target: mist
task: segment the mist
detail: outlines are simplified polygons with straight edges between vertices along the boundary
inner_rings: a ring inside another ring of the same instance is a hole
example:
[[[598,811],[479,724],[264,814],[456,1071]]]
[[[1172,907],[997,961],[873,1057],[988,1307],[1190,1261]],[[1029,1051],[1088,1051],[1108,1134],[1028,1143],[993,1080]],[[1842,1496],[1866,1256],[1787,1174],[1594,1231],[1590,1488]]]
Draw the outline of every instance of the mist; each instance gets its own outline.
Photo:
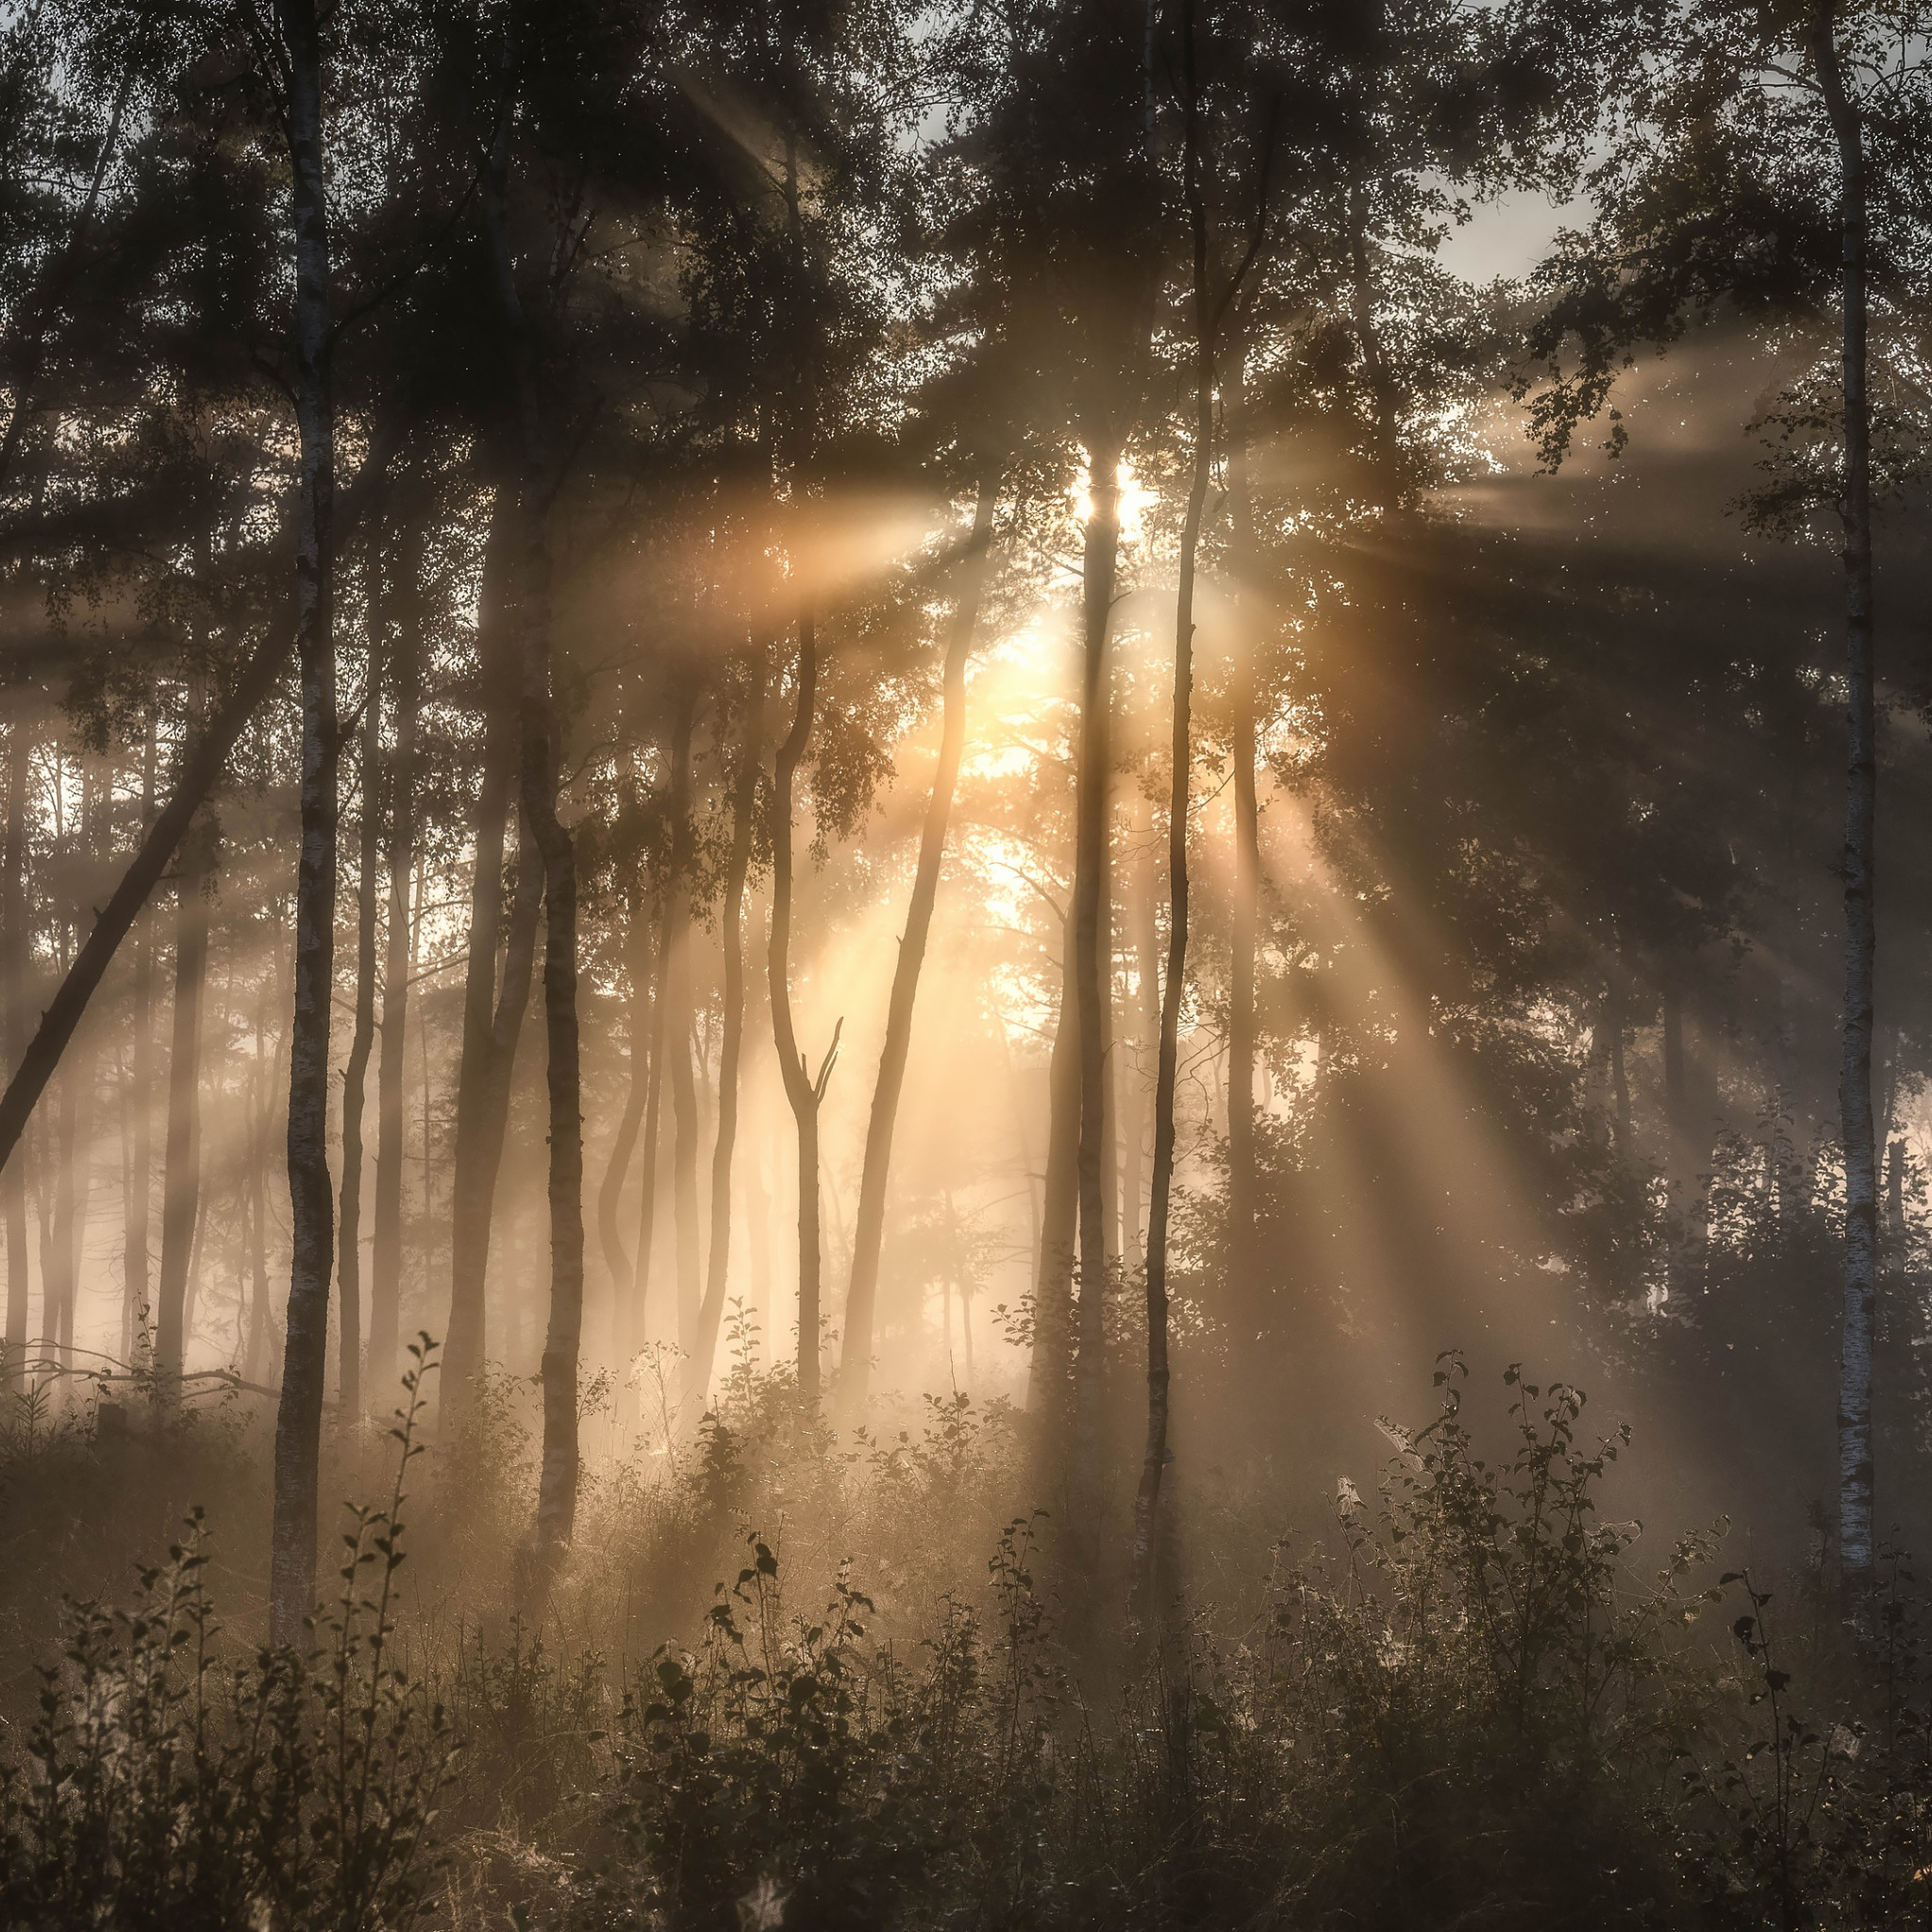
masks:
[[[1886,10],[1407,6],[1367,15],[1225,0],[983,8],[69,7],[0,8],[0,1926],[1297,1927],[1917,1924],[1932,1789],[1917,1580],[1932,1441],[1932,564],[1925,530],[1922,23]]]

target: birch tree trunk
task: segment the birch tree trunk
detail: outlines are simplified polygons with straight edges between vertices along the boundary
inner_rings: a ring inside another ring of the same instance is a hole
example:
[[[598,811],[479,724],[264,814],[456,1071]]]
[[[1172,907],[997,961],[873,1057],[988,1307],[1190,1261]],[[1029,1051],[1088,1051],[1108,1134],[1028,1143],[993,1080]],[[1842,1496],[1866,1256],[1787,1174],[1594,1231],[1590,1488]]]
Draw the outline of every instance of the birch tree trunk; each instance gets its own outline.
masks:
[[[1876,775],[1874,590],[1867,377],[1866,178],[1861,113],[1850,95],[1837,41],[1837,0],[1815,0],[1811,27],[1812,59],[1839,153],[1841,245],[1841,345],[1844,469],[1841,510],[1846,593],[1847,693],[1847,791],[1843,868],[1846,946],[1840,1095],[1846,1187],[1839,1442],[1839,1540],[1843,1586],[1859,1629],[1868,1633],[1874,1562],[1873,1525],[1874,1477],[1872,1422],[1872,1347],[1877,1245],[1876,1158],[1872,1086],[1875,946],[1874,841]]]
[[[962,579],[948,638],[943,669],[943,718],[940,751],[907,918],[890,993],[886,1032],[868,1125],[840,1369],[840,1405],[854,1420],[862,1414],[867,1397],[874,1310],[893,1134],[909,1051],[915,1001],[934,908],[964,740],[967,667],[986,575],[999,475],[990,468],[979,482],[973,529],[962,562]]]
[[[302,695],[301,824],[287,1138],[292,1240],[283,1379],[276,1431],[271,1591],[271,1642],[295,1644],[312,1605],[316,1553],[320,1437],[334,1229],[327,1150],[328,1076],[336,897],[336,696],[332,625],[334,447],[329,261],[321,45],[315,0],[277,0],[276,18],[287,68],[286,121],[291,166],[295,264],[293,343],[300,472],[295,611]]]

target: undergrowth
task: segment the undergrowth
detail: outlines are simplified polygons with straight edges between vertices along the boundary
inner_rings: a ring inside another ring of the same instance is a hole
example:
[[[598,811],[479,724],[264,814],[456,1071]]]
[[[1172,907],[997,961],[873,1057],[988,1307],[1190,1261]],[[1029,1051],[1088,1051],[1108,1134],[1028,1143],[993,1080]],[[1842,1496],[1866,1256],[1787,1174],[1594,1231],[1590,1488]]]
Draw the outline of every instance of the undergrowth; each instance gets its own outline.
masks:
[[[1644,1563],[1639,1525],[1601,1513],[1627,1433],[1586,1435],[1581,1393],[1507,1378],[1504,1448],[1488,1457],[1465,1416],[1462,1365],[1447,1357],[1428,1424],[1404,1431],[1373,1498],[1341,1484],[1325,1535],[1254,1549],[1241,1609],[1175,1595],[1158,1630],[1133,1633],[1069,1558],[1044,1514],[1009,1509],[1021,1424],[949,1397],[900,1428],[841,1442],[798,1417],[789,1383],[741,1361],[716,1412],[602,1472],[566,1581],[541,1607],[481,1588],[513,1511],[459,1516],[457,1483],[524,1481],[513,1386],[476,1405],[475,1438],[439,1457],[429,1575],[399,1608],[403,1479],[419,1452],[420,1367],[394,1433],[391,1503],[351,1519],[340,1588],[305,1654],[248,1649],[215,1622],[202,1519],[122,1612],[80,1603],[6,1772],[0,1924],[286,1927],[746,1928],[1434,1927],[1907,1925],[1932,1919],[1932,1754],[1910,1566],[1894,1555],[1864,1643],[1849,1639],[1820,1573],[1780,1583],[1720,1569],[1721,1524]],[[726,1577],[700,1608],[685,1593],[702,1565]],[[636,1643],[654,1618],[682,1641]]]

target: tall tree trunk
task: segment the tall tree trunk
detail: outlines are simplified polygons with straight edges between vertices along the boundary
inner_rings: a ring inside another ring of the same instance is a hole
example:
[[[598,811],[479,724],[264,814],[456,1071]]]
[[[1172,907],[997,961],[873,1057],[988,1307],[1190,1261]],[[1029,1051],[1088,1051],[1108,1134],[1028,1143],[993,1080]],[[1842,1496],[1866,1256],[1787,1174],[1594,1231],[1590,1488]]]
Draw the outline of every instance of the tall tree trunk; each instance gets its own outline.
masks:
[[[629,1315],[632,1357],[646,1345],[646,1319],[655,1245],[661,1161],[662,1081],[666,1026],[666,984],[670,881],[661,885],[657,920],[657,957],[650,1022],[649,1066],[642,1130],[641,1187],[636,1256]]]
[[[421,561],[420,546],[413,542],[404,550],[401,622],[394,640],[395,752],[391,775],[387,871],[389,897],[378,1070],[378,1137],[367,1374],[379,1401],[386,1401],[396,1375],[402,1264],[402,1220],[405,1133],[404,1079],[407,1060],[408,991],[414,943],[409,888],[415,871],[414,806],[416,749],[420,703],[421,613],[414,587]]]
[[[708,1397],[728,1283],[735,1152],[744,1017],[743,903],[753,841],[758,775],[762,753],[764,692],[763,650],[760,640],[745,701],[746,724],[733,794],[732,840],[726,875],[721,936],[724,964],[723,1032],[720,1050],[717,1124],[713,1153],[707,1281],[689,1387],[701,1410]]]
[[[320,1440],[334,1228],[327,1155],[328,1077],[336,898],[336,693],[332,624],[334,445],[329,262],[320,35],[314,0],[277,0],[276,14],[287,75],[286,123],[291,165],[295,242],[294,359],[300,476],[297,541],[296,630],[302,691],[301,840],[296,914],[296,955],[287,1137],[292,1238],[284,1369],[276,1433],[271,1594],[271,1641],[295,1644],[312,1605],[316,1557]]]
[[[677,1337],[689,1363],[696,1361],[701,1300],[697,1174],[699,1128],[691,1048],[692,1023],[691,895],[696,860],[692,801],[691,747],[696,693],[687,682],[674,694],[671,740],[671,847],[666,916],[666,1042],[674,1118],[673,1190]]]
[[[345,1070],[341,1130],[342,1169],[340,1187],[339,1288],[339,1404],[342,1419],[353,1422],[362,1413],[361,1378],[360,1208],[364,1158],[363,1120],[367,1070],[374,1042],[377,911],[377,880],[380,859],[380,721],[383,671],[381,639],[386,602],[378,577],[379,558],[371,556],[369,646],[360,755],[360,815],[358,894],[358,941],[353,1030]]]
[[[257,1008],[255,1064],[251,1082],[250,1138],[247,1182],[250,1256],[252,1281],[247,1347],[242,1374],[247,1380],[259,1383],[268,1372],[271,1331],[270,1291],[267,1257],[267,1172],[270,1156],[271,1122],[275,1064],[266,1050],[266,995]],[[343,1397],[343,1414],[354,1414]]]
[[[1841,238],[1842,407],[1844,422],[1843,551],[1846,589],[1848,754],[1844,853],[1845,983],[1840,1093],[1846,1191],[1839,1446],[1839,1541],[1843,1584],[1860,1629],[1869,1632],[1874,1478],[1872,1427],[1872,1341],[1877,1246],[1876,1158],[1872,1084],[1875,944],[1874,843],[1876,774],[1874,587],[1870,482],[1870,424],[1867,388],[1866,181],[1861,116],[1848,91],[1837,41],[1837,0],[1815,0],[1812,25],[1813,62],[1839,151]]]
[[[552,689],[549,502],[556,481],[551,473],[534,338],[525,316],[509,241],[507,201],[509,116],[500,115],[483,179],[482,204],[501,315],[514,356],[522,460],[520,495],[521,791],[525,819],[542,862],[545,938],[543,973],[549,1136],[550,1302],[541,1370],[544,1426],[533,1547],[541,1571],[547,1572],[573,1537],[579,1465],[577,1393],[584,1280],[581,1089],[577,1005],[577,889],[574,842],[558,813],[560,746]]]
[[[4,853],[0,853],[0,973],[4,973],[5,1046],[10,1073],[20,1069],[28,1041],[26,978],[30,941],[27,909],[25,813],[31,746],[25,690],[16,683],[8,736]],[[27,1352],[29,1300],[29,1246],[25,1157],[13,1151],[0,1169],[0,1207],[6,1216],[7,1252],[6,1357],[4,1386],[10,1391],[23,1388]]]
[[[1144,1074],[1158,1045],[1158,938],[1155,926],[1158,892],[1152,813],[1138,800],[1129,828],[1134,854],[1127,917],[1135,963],[1136,987],[1129,1022],[1136,1048],[1130,1072],[1116,1074],[1116,1090],[1125,1080],[1125,1099],[1119,1107],[1122,1153],[1120,1253],[1128,1277],[1138,1277],[1144,1264],[1144,1228],[1141,1212],[1146,1191],[1147,1130],[1152,1095]]]
[[[57,1340],[62,1360],[71,1376],[74,1370],[77,1293],[84,1269],[86,1233],[91,1197],[98,1055],[94,1034],[90,1028],[78,1033],[67,1063],[63,1134],[64,1155],[58,1208],[63,1275]],[[104,866],[107,858],[104,788],[111,788],[111,779],[97,758],[81,755],[82,797],[77,849],[90,870]]]
[[[794,720],[775,757],[773,816],[773,890],[768,967],[774,1037],[787,1097],[794,1118],[798,1147],[798,1388],[801,1408],[815,1413],[820,1400],[821,1244],[818,1124],[821,1103],[836,1058],[840,1031],[837,1027],[815,1078],[799,1048],[792,1013],[789,974],[793,878],[792,821],[795,775],[813,727],[818,667],[814,613],[807,604],[798,612],[798,657]]]
[[[1231,675],[1233,790],[1235,811],[1234,879],[1230,912],[1228,1205],[1227,1247],[1230,1311],[1241,1324],[1236,1341],[1242,1354],[1253,1354],[1269,1319],[1262,1299],[1255,1243],[1257,1191],[1254,1093],[1258,1031],[1256,987],[1256,966],[1260,875],[1257,776],[1257,758],[1253,624],[1243,623],[1237,632]],[[1238,572],[1253,575],[1257,555],[1245,432],[1244,388],[1241,378],[1242,348],[1236,342],[1228,354],[1231,442],[1228,460],[1230,510]],[[1238,591],[1237,607],[1244,615],[1253,608],[1253,597]]]
[[[1091,513],[1087,524],[1084,562],[1084,637],[1081,726],[1077,766],[1074,931],[1074,987],[1078,1024],[1080,1095],[1077,1174],[1079,1264],[1074,1376],[1075,1421],[1074,1483],[1076,1538],[1090,1541],[1099,1501],[1106,1368],[1105,1304],[1108,1283],[1105,1186],[1105,1005],[1110,982],[1102,942],[1107,930],[1108,803],[1111,769],[1111,680],[1108,638],[1119,539],[1119,441],[1110,434],[1090,438]]]
[[[73,1371],[73,1341],[76,1256],[75,1177],[80,1159],[81,1118],[81,1088],[88,1075],[87,1054],[76,1050],[64,1061],[56,1117],[51,1239],[43,1249],[43,1291],[46,1304],[42,1326],[57,1374]]]
[[[1030,1414],[1046,1419],[1048,1436],[1058,1441],[1066,1419],[1073,1361],[1073,1291],[1077,1218],[1081,1060],[1071,920],[1062,920],[1061,994],[1048,1071],[1049,1120],[1034,1307],[1034,1338],[1026,1406]]]
[[[149,1251],[152,1172],[153,1000],[154,918],[151,905],[142,911],[133,964],[129,1075],[123,1094],[129,1143],[124,1199],[124,1300],[121,1352],[124,1361],[132,1361],[137,1340],[149,1321],[151,1293]],[[157,719],[152,706],[147,714],[142,767],[142,823],[143,840],[152,829],[157,761]]]
[[[475,822],[475,844],[451,1183],[451,1299],[442,1375],[445,1407],[459,1412],[487,1357],[486,1293],[493,1201],[508,1113],[508,1074],[528,1000],[541,879],[529,841],[521,839],[516,891],[507,948],[504,942],[504,873],[508,815],[516,789],[518,667],[510,605],[515,530],[515,490],[501,483],[496,491],[486,549],[477,636],[485,720],[484,758]],[[502,988],[498,984],[499,951],[504,951]]]
[[[841,1362],[840,1405],[855,1419],[862,1413],[867,1397],[874,1321],[893,1132],[909,1051],[914,1008],[944,853],[945,841],[964,741],[967,665],[985,581],[999,475],[990,467],[980,478],[973,529],[962,562],[962,579],[948,638],[943,669],[943,716],[941,744],[910,900],[889,1001],[887,1026],[867,1133]]]
[[[1610,993],[1607,1003],[1606,1019],[1609,1033],[1609,1055],[1615,1142],[1618,1154],[1627,1156],[1631,1134],[1631,1107],[1626,1060],[1626,1022],[1621,964],[1612,961]]]
[[[1208,240],[1202,184],[1191,3],[1182,44],[1186,95],[1185,185],[1192,233],[1196,375],[1193,474],[1182,529],[1178,571],[1172,711],[1168,949],[1161,1000],[1155,1100],[1153,1158],[1145,1272],[1147,1412],[1142,1467],[1136,1493],[1132,1573],[1143,1607],[1152,1582],[1155,1527],[1169,1452],[1170,1420],[1169,1305],[1167,1276],[1172,1184],[1174,1162],[1178,1025],[1186,978],[1190,901],[1188,845],[1191,791],[1193,606],[1199,541],[1213,467],[1216,390],[1216,323],[1209,293]],[[1237,1114],[1252,1128],[1252,1045],[1250,1041],[1246,1089],[1229,1092],[1230,1136]],[[1252,1009],[1252,939],[1249,935],[1249,1003]],[[1252,788],[1253,746],[1250,735],[1248,769]]]
[[[541,1372],[544,1427],[535,1541],[540,1557],[552,1558],[567,1546],[574,1532],[578,1471],[577,1392],[584,1266],[580,1076],[577,1010],[576,887],[574,845],[557,812],[558,749],[549,683],[548,558],[541,510],[532,509],[529,579],[525,589],[525,664],[524,800],[543,867],[545,917],[543,976],[550,1152],[548,1189],[551,1228],[551,1296]]]
[[[177,889],[176,931],[167,1110],[162,1229],[155,1354],[158,1391],[164,1400],[176,1400],[185,1363],[187,1298],[200,1205],[200,1062],[212,860],[212,826],[204,819],[183,844]]]
[[[620,1222],[622,1198],[648,1097],[651,1070],[650,1032],[657,1008],[654,895],[640,895],[631,908],[626,950],[631,991],[628,1025],[629,1074],[625,1108],[618,1124],[599,1191],[597,1206],[600,1243],[612,1284],[613,1310],[613,1345],[625,1371],[635,1352],[632,1328],[635,1271],[625,1250]]]

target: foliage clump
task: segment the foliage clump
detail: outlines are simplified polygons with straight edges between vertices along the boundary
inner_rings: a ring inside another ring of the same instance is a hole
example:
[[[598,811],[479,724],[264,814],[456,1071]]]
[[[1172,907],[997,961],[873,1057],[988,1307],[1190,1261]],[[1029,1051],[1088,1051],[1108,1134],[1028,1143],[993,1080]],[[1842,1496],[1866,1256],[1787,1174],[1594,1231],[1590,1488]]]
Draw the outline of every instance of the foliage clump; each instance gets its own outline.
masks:
[[[354,1510],[336,1595],[311,1624],[312,1645],[239,1652],[225,1643],[206,1578],[210,1557],[199,1508],[165,1563],[144,1568],[133,1606],[116,1611],[93,1602],[74,1605],[62,1659],[43,1670],[38,1710],[20,1762],[0,1765],[0,1924],[8,1927],[247,1928],[252,1932],[326,1926],[347,1932],[411,1925],[437,1891],[432,1839],[457,1744],[443,1708],[421,1689],[398,1658],[403,1477],[416,1454],[424,1350],[417,1348],[395,1436],[401,1449],[388,1507]]]

